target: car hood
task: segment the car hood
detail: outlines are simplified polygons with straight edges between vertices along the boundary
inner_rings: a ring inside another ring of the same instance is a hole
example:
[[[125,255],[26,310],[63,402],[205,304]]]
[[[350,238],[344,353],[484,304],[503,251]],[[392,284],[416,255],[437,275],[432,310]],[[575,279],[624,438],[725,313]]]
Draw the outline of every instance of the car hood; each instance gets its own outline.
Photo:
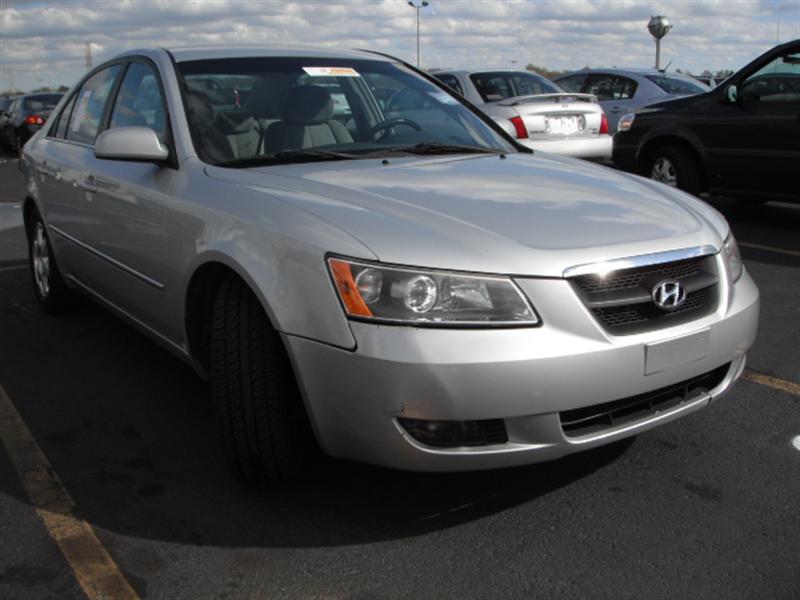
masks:
[[[521,153],[502,158],[496,155],[397,158],[385,164],[378,160],[359,160],[274,166],[245,169],[206,167],[206,174],[295,203],[356,237],[384,262],[487,272],[559,276],[570,266],[616,258],[704,245],[719,247],[728,227],[716,211],[694,198],[652,181],[581,161],[540,153],[534,155]]]

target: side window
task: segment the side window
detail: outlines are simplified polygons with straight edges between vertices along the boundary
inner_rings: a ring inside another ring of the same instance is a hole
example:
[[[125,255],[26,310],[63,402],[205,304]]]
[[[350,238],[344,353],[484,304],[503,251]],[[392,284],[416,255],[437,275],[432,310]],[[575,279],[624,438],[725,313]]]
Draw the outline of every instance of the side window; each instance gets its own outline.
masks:
[[[73,109],[77,95],[73,95],[72,97],[61,111],[58,122],[52,131],[51,135],[57,138],[63,139],[66,135],[69,119]]]
[[[632,98],[635,93],[637,87],[637,83],[629,78],[608,74],[596,74],[589,77],[588,84],[586,92],[597,96],[599,100],[622,100]]]
[[[776,58],[764,67],[746,79],[742,84],[739,92],[742,97],[753,97],[765,102],[800,103],[800,53],[795,53]]]
[[[120,68],[118,64],[96,73],[85,82],[77,94],[77,100],[66,133],[66,139],[89,144],[93,144],[97,136],[106,103]]]
[[[490,102],[502,100],[511,97],[513,94],[508,81],[504,75],[496,73],[480,73],[469,76],[475,86],[484,102]]]
[[[463,91],[460,84],[458,80],[454,75],[448,74],[436,74],[433,76],[449,87],[454,91],[463,96]]]
[[[580,93],[583,84],[586,79],[586,74],[577,74],[560,79],[555,82],[560,88],[567,92]]]
[[[161,141],[165,142],[167,128],[166,113],[155,72],[149,65],[136,62],[130,64],[122,81],[112,113],[109,128],[118,127],[147,127],[155,131]]]

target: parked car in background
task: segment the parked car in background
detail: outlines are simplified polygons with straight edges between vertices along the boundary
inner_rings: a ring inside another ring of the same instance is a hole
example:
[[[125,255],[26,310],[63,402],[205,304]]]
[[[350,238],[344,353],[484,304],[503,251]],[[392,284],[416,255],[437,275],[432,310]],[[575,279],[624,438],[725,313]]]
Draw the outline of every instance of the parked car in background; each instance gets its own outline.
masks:
[[[15,98],[20,94],[5,94],[0,96],[0,114],[7,113],[10,106],[14,98]]]
[[[12,99],[8,109],[6,117],[0,124],[0,143],[9,148],[19,151],[33,134],[37,132],[47,120],[50,114],[63,96],[62,93],[23,94]]]
[[[596,96],[608,117],[609,130],[612,135],[616,132],[619,119],[622,115],[657,102],[707,92],[710,88],[692,77],[676,73],[650,69],[588,69],[558,77],[553,81],[566,91],[591,94]]]
[[[528,71],[459,71],[443,70],[430,73],[479,108],[499,124],[520,143],[531,148],[568,156],[591,159],[610,159],[613,145],[609,133],[606,117],[595,96],[590,94],[566,93],[550,80]]]
[[[706,192],[766,200],[773,199],[800,201],[800,44],[799,39],[771,50],[753,61],[712,91],[704,94],[658,104],[622,117],[619,130],[615,137],[614,161],[620,168],[645,175],[694,194]]]
[[[28,179],[23,206],[34,293],[43,311],[66,309],[75,290],[96,299],[211,380],[212,399],[231,466],[241,479],[256,486],[300,475],[319,448],[332,456],[416,471],[458,471],[511,466],[558,458],[632,436],[700,410],[726,393],[741,374],[757,329],[760,293],[742,264],[729,224],[717,211],[694,197],[626,173],[521,147],[487,116],[401,60],[367,52],[233,46],[135,50],[114,58],[88,73],[45,126],[23,149],[22,169]],[[424,107],[379,98],[389,88],[394,98],[427,98]],[[209,95],[194,83],[212,80],[222,84]],[[224,92],[236,80],[239,102]],[[336,109],[335,94],[349,110]]]

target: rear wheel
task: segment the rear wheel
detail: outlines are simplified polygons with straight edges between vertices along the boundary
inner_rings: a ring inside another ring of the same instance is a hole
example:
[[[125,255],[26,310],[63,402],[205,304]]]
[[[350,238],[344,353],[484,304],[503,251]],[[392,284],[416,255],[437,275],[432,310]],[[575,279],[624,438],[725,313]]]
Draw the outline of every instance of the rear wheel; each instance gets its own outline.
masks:
[[[60,313],[71,307],[75,298],[66,285],[61,275],[53,254],[48,234],[40,215],[35,209],[31,216],[31,222],[29,232],[29,262],[32,275],[34,292],[40,306],[45,312],[53,314]]]
[[[652,179],[673,187],[679,188],[689,193],[696,195],[700,193],[701,189],[700,169],[696,159],[688,150],[674,146],[663,146],[658,148],[652,153],[647,175]]]
[[[221,285],[216,294],[212,322],[211,367],[214,406],[228,460],[236,476],[247,485],[259,487],[297,477],[308,466],[316,448],[290,361],[279,334],[273,329],[258,299],[240,279],[230,279]]]

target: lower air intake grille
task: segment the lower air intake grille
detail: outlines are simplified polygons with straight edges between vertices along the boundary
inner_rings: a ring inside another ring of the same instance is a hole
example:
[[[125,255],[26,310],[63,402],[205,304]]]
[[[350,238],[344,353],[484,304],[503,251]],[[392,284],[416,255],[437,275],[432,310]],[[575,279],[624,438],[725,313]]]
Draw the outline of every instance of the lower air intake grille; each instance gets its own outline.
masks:
[[[639,395],[601,404],[565,411],[559,413],[563,432],[568,437],[578,437],[599,433],[607,429],[644,419],[698,398],[721,383],[729,371],[730,362],[703,375],[669,386]]]
[[[496,419],[461,421],[450,421],[398,418],[399,424],[417,441],[428,446],[441,447],[483,446],[508,443],[508,437],[503,419]]]

